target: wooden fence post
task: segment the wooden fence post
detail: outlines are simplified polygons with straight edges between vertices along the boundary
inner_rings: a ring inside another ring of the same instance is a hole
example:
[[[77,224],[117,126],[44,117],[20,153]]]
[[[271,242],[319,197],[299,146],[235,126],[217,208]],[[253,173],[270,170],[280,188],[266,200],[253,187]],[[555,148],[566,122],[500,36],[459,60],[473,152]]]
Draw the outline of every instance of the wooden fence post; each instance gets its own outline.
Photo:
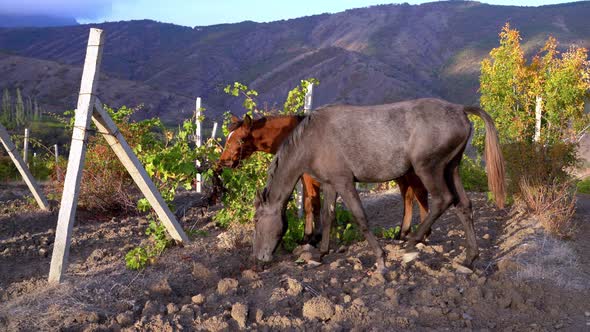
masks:
[[[75,119],[63,191],[59,213],[55,239],[49,275],[49,282],[61,282],[62,277],[66,270],[74,221],[86,151],[87,131],[89,127],[95,99],[95,94],[99,73],[104,37],[102,30],[92,28],[90,30],[77,107],[75,113]]]
[[[216,133],[218,125],[218,123],[216,122],[214,122],[211,138],[214,139],[216,138]]]
[[[196,100],[195,119],[196,123],[195,142],[197,147],[201,147],[202,143],[201,132],[201,123],[200,119],[201,115],[201,99],[199,96]],[[196,192],[201,194],[202,190],[202,175],[199,173],[197,173],[196,178]],[[201,164],[197,158],[196,162],[196,166],[200,168]]]
[[[26,164],[16,150],[16,147],[12,141],[8,132],[3,125],[0,124],[0,140],[5,149],[15,165],[21,176],[31,191],[36,201],[41,209],[45,210],[49,210],[49,205],[44,195],[40,189],[37,183]]]
[[[173,238],[182,242],[188,242],[188,238],[177,222],[153,184],[137,158],[133,153],[95,95],[99,73],[104,37],[102,30],[98,29],[90,29],[87,49],[73,131],[70,152],[59,214],[49,276],[49,282],[60,282],[66,270],[74,221],[86,151],[87,133],[92,119],[109,144],[113,149],[148,200]],[[92,115],[96,109],[97,115]]]
[[[179,242],[190,242],[180,225],[157,189],[155,185],[145,170],[143,166],[114,123],[108,114],[103,108],[98,96],[95,101],[95,113],[92,117],[93,122],[111,147],[151,206],[154,210],[172,238]]]
[[[24,138],[23,151],[23,158],[24,162],[27,166],[29,165],[28,160],[28,152],[29,134],[29,129],[27,128],[25,128]]]
[[[55,163],[57,166],[59,159],[58,148],[58,144],[55,144],[54,147],[54,151]]]

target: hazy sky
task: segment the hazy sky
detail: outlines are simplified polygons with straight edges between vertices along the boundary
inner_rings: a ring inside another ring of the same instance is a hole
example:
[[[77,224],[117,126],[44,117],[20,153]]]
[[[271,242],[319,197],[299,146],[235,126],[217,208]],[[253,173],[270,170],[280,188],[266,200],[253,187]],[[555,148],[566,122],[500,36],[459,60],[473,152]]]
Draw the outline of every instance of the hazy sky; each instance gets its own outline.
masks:
[[[56,16],[72,16],[82,23],[139,19],[149,19],[189,26],[239,22],[246,20],[264,22],[298,17],[317,14],[337,12],[352,8],[364,7],[378,4],[397,3],[404,3],[417,4],[431,1],[418,0],[392,1],[382,0],[378,1],[370,0],[232,0],[0,0],[0,13],[41,14]],[[482,0],[481,2],[504,5],[535,6],[560,3],[573,2],[565,0]]]

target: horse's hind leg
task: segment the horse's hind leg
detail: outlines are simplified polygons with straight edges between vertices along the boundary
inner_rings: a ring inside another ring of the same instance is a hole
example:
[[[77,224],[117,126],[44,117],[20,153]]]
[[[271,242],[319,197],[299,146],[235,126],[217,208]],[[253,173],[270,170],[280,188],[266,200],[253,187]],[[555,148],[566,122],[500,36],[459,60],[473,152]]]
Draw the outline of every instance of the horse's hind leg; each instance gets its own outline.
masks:
[[[314,181],[308,174],[303,174],[302,179],[305,216],[304,241],[306,243],[316,244],[320,240],[321,232],[320,212],[321,206],[319,182]]]
[[[385,272],[384,253],[373,233],[369,230],[366,215],[359,196],[352,181],[349,181],[335,187],[338,193],[339,193],[347,207],[353,215],[362,233],[375,253],[377,266],[377,271],[381,273]]]
[[[330,235],[331,225],[335,217],[335,209],[336,199],[337,193],[331,185],[327,184],[323,184],[321,188],[324,194],[324,201],[321,210],[322,238],[320,248],[320,254],[327,254],[329,250]]]
[[[403,200],[404,206],[403,214],[403,218],[400,227],[400,231],[397,235],[395,239],[406,240],[408,234],[409,234],[411,227],[412,216],[414,195],[413,191],[405,177],[396,180],[400,190],[400,194]]]
[[[427,216],[429,211],[428,204],[428,192],[420,180],[416,175],[414,175],[410,182],[420,209],[420,218],[422,224]],[[428,228],[424,237],[420,240],[423,242],[430,236],[431,232],[431,228]]]
[[[450,206],[453,201],[453,196],[445,180],[444,171],[444,165],[437,165],[434,167],[416,167],[415,172],[419,177],[427,191],[431,193],[431,202],[430,209],[427,216],[420,225],[416,233],[410,236],[410,240],[408,242],[408,248],[412,249],[420,240],[424,238],[426,234],[431,228],[435,220],[439,218],[446,209]]]
[[[479,256],[479,251],[476,240],[473,221],[472,206],[471,202],[467,196],[461,181],[459,174],[459,159],[453,162],[449,171],[450,179],[449,184],[455,195],[455,211],[457,216],[463,225],[466,237],[467,246],[466,257],[464,263],[465,266],[471,267],[474,260]],[[463,156],[461,153],[459,157]]]

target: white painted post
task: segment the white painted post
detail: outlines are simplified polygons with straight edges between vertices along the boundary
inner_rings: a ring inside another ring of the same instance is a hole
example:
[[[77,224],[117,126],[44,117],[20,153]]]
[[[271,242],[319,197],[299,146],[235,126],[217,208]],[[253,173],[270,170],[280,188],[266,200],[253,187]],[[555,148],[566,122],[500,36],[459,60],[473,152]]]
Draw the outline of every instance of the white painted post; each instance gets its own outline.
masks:
[[[214,139],[216,138],[216,133],[218,125],[218,123],[216,122],[214,122],[211,138]]]
[[[75,113],[75,119],[69,156],[61,202],[49,275],[49,282],[61,282],[63,275],[66,271],[71,239],[79,193],[80,184],[86,151],[87,131],[89,127],[95,100],[95,94],[99,73],[104,37],[102,30],[91,28],[90,30],[77,107]]]
[[[201,132],[201,123],[200,119],[201,113],[201,99],[199,96],[196,100],[195,119],[196,123],[195,142],[196,146],[199,147],[202,145]],[[201,194],[202,190],[202,175],[199,173],[197,173],[196,178],[196,192]],[[196,160],[196,166],[198,167],[202,166],[199,160]]]
[[[100,29],[90,29],[90,32],[79,97],[76,112],[70,152],[59,214],[49,276],[49,282],[60,282],[67,266],[71,238],[79,192],[86,149],[87,132],[92,119],[109,144],[113,149],[148,200],[173,238],[179,241],[188,242],[188,238],[182,229],[178,224],[144,169],[108,115],[103,109],[95,94],[99,73],[104,37]],[[98,114],[93,116],[93,110]]]
[[[0,124],[0,140],[5,149],[15,165],[21,176],[31,191],[36,201],[41,209],[45,210],[49,210],[49,205],[44,195],[37,184],[25,162],[21,157],[16,150],[16,147],[12,141],[8,132],[5,127]]]
[[[59,158],[58,149],[58,144],[55,144],[54,147],[54,154],[56,166],[57,165],[59,160],[58,156]]]
[[[27,128],[25,128],[23,151],[23,159],[25,163],[27,166],[29,165],[28,160],[28,152],[29,134],[29,129]]]
[[[307,92],[305,96],[304,105],[304,111],[306,114],[310,112],[311,112],[313,103],[313,83],[312,83],[310,84],[309,84]]]
[[[540,140],[541,127],[541,123],[543,108],[542,97],[538,96],[536,96],[535,120],[535,127],[534,142],[539,142]]]
[[[304,98],[304,113],[307,114],[311,112],[313,103],[313,83],[309,85],[306,94]],[[299,181],[297,188],[299,200],[298,203],[298,215],[301,219],[304,215],[303,189],[302,181]]]

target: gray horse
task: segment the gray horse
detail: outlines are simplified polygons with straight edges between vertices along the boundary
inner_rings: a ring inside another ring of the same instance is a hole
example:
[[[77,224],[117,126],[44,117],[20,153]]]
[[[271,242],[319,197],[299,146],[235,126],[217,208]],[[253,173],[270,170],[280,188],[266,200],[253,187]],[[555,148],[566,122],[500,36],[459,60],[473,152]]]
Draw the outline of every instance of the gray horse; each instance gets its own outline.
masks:
[[[297,181],[303,173],[309,174],[320,182],[324,197],[321,215],[323,232],[320,250],[324,254],[328,252],[331,221],[334,217],[334,203],[339,193],[375,253],[378,272],[385,271],[384,253],[367,224],[367,219],[353,182],[381,182],[393,180],[412,172],[418,176],[431,196],[430,211],[416,232],[410,236],[407,247],[409,252],[431,227],[434,221],[453,204],[465,231],[467,245],[465,265],[470,267],[479,254],[473,224],[471,203],[464,190],[459,175],[459,165],[472,130],[467,114],[477,115],[484,120],[486,131],[485,154],[489,186],[499,207],[503,207],[505,196],[503,159],[499,147],[497,132],[490,116],[479,108],[450,103],[443,100],[428,98],[374,106],[357,106],[335,105],[316,110],[304,120],[283,143],[269,167],[266,188],[256,197],[255,230],[253,249],[255,258],[264,262],[270,261],[275,250],[287,227],[285,215],[286,204]]]

